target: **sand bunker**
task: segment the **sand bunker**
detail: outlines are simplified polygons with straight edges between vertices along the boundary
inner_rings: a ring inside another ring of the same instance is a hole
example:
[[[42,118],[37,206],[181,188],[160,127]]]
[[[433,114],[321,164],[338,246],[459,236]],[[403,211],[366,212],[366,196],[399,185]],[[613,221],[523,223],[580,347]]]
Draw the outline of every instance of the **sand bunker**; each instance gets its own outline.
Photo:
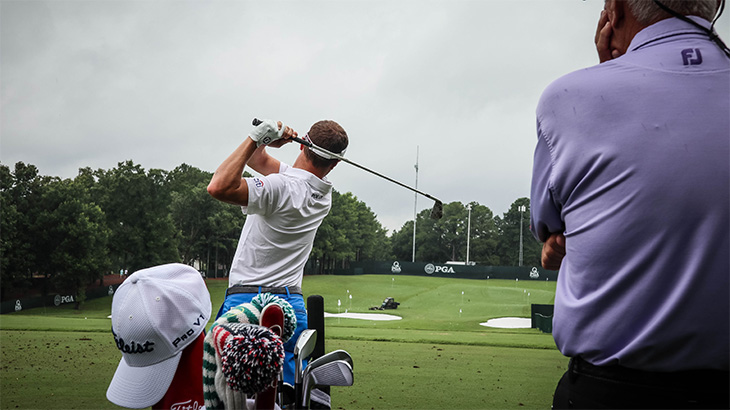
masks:
[[[531,328],[531,318],[504,317],[500,318],[491,319],[486,322],[479,324],[483,326],[497,328]],[[325,312],[324,317],[368,320],[377,321],[384,321],[401,320],[402,318],[398,316],[388,314],[370,313],[337,313],[339,314]]]
[[[386,314],[366,313],[340,313],[336,314],[324,312],[324,318],[333,317],[338,318],[357,319],[379,321],[384,321],[401,320],[402,318],[398,316]]]
[[[502,318],[497,318],[491,319],[484,323],[480,323],[480,325],[488,327],[499,328],[531,328],[531,318],[504,317]]]

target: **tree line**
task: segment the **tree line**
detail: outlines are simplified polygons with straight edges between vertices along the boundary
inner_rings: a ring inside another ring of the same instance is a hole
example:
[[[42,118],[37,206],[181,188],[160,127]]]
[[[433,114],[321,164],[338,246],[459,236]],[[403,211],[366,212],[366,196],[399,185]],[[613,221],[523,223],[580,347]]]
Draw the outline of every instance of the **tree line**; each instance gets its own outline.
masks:
[[[132,161],[123,161],[110,170],[82,168],[74,179],[42,176],[34,165],[17,162],[13,169],[0,163],[0,274],[2,298],[9,292],[32,288],[35,278],[43,278],[43,286],[75,294],[83,302],[85,286],[109,273],[130,273],[143,268],[164,263],[179,262],[196,266],[209,277],[224,277],[230,267],[245,218],[239,207],[219,202],[208,195],[206,188],[213,174],[183,163],[171,171],[156,169],[146,170]],[[430,219],[428,208],[389,235],[370,208],[350,192],[342,193],[334,190],[332,209],[318,230],[308,265],[309,272],[329,273],[336,268],[346,268],[350,262],[373,260],[411,260],[413,256],[413,224],[416,224],[416,261],[444,262],[449,260],[462,261],[466,259],[467,233],[469,229],[469,260],[480,264],[518,266],[520,228],[523,235],[523,265],[539,264],[541,246],[529,232],[529,198],[519,198],[502,217],[493,215],[489,208],[475,202],[466,205],[456,202],[444,204],[444,217],[439,220]],[[526,212],[518,211],[524,205]]]

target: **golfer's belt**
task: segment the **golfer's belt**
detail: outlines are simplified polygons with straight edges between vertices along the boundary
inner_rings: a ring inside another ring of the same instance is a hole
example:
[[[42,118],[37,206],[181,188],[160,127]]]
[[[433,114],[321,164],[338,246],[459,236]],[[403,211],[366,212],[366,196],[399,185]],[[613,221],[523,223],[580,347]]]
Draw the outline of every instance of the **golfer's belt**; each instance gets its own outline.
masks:
[[[301,287],[297,286],[281,287],[259,286],[247,285],[235,285],[227,288],[226,296],[233,294],[246,293],[260,293],[283,294],[295,294],[302,295],[302,291]]]
[[[728,371],[712,369],[701,369],[672,372],[658,372],[646,371],[624,367],[618,365],[596,366],[578,356],[571,358],[569,365],[569,371],[571,375],[582,375],[622,383],[630,383],[645,386],[654,386],[684,388],[693,390],[703,388],[709,390],[727,388],[730,377]]]

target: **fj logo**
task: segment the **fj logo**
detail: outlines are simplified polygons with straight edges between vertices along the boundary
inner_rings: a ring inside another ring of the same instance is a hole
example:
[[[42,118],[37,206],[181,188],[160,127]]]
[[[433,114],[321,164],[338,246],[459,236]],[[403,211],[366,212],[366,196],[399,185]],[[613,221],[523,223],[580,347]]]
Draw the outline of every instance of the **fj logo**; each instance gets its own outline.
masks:
[[[683,61],[683,65],[687,66],[688,65],[698,65],[702,64],[702,56],[699,48],[693,49],[685,49],[681,51]]]

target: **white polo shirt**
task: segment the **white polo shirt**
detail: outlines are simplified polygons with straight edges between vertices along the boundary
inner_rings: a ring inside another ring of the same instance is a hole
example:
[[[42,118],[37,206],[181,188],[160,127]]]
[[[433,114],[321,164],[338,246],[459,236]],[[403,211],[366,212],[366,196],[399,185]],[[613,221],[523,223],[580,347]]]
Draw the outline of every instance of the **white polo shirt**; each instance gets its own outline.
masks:
[[[229,286],[237,284],[280,287],[289,286],[301,286],[304,267],[310,254],[317,229],[331,208],[331,183],[325,179],[321,179],[307,171],[289,166],[282,162],[279,172],[262,177],[246,178],[249,191],[249,203],[241,209],[247,216],[239,241],[229,277]]]

